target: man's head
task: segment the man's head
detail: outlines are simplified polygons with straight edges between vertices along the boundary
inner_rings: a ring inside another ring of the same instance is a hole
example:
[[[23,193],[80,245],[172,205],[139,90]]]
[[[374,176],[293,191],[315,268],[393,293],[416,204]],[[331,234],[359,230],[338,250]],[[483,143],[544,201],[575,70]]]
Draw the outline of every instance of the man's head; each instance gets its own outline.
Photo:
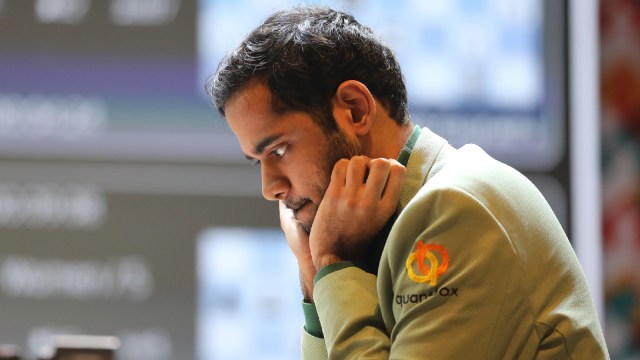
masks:
[[[263,194],[266,199],[282,201],[294,214],[306,230],[310,231],[316,212],[328,186],[332,169],[337,160],[362,154],[377,157],[396,157],[403,143],[396,144],[398,137],[395,132],[408,124],[406,90],[398,63],[390,49],[383,44],[370,29],[359,24],[350,15],[325,8],[310,8],[304,7],[276,13],[248,35],[239,47],[222,60],[214,77],[208,85],[208,89],[217,108],[226,119],[237,138],[246,157],[261,164]]]
[[[386,108],[389,116],[399,124],[408,123],[406,89],[399,65],[391,49],[384,44],[371,29],[358,23],[351,15],[323,7],[299,7],[277,12],[269,17],[246,37],[239,46],[221,61],[215,75],[206,86],[217,108],[224,117],[226,103],[230,97],[254,80],[262,81],[273,94],[273,108],[275,112],[294,111],[304,111],[311,114],[321,127],[327,131],[337,131],[336,123],[331,119],[331,101],[339,85],[346,80],[356,80],[364,84],[375,98]]]

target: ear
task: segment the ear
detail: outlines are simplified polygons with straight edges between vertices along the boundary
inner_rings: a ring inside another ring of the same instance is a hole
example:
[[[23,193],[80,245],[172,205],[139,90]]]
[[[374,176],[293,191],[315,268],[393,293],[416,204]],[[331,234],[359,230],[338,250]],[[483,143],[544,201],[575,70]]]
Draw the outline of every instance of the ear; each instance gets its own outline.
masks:
[[[355,80],[348,80],[340,84],[332,101],[334,117],[343,130],[349,130],[358,136],[364,136],[369,132],[376,114],[376,103],[374,97],[363,83]]]

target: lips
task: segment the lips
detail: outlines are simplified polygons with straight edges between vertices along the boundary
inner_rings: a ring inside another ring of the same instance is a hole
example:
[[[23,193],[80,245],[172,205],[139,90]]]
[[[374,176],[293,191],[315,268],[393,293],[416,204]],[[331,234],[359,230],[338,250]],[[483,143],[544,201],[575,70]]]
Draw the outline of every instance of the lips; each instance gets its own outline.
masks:
[[[298,218],[298,213],[308,204],[312,202],[308,199],[303,199],[302,201],[298,201],[289,203],[285,203],[286,206],[290,209],[291,209],[296,219]]]

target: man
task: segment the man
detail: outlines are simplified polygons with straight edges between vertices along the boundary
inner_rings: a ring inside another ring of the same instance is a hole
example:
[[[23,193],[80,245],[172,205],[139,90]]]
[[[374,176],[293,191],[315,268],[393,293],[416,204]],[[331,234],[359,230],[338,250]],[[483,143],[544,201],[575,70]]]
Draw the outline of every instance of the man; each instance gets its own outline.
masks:
[[[487,359],[608,359],[608,353],[581,267],[560,225],[544,198],[522,174],[490,157],[476,146],[468,145],[456,150],[427,128],[413,127],[407,112],[407,95],[399,65],[390,49],[350,15],[325,8],[310,7],[277,12],[247,36],[240,46],[222,60],[208,88],[214,102],[238,139],[247,158],[261,166],[263,196],[279,203],[281,225],[290,247],[298,260],[304,297],[305,324],[302,338],[303,358],[316,359],[421,359],[425,358],[448,359],[478,358]]]

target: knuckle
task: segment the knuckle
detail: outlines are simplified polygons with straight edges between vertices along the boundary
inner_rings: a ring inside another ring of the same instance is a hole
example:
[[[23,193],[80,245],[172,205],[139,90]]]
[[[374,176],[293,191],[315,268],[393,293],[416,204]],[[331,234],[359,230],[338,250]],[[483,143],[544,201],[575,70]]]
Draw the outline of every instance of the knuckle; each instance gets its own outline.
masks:
[[[385,170],[391,168],[391,163],[388,159],[379,158],[375,159],[371,159],[370,165],[371,169],[380,170]]]
[[[359,200],[357,198],[353,197],[347,197],[344,202],[344,205],[349,209],[354,209],[358,208],[359,204]]]
[[[390,164],[391,169],[389,170],[392,172],[397,175],[402,175],[406,174],[406,168],[401,164],[394,160],[394,163]]]
[[[334,164],[334,172],[337,171],[345,171],[349,163],[349,160],[344,158],[339,160]]]
[[[336,162],[336,166],[344,166],[348,165],[348,164],[350,160],[345,158],[341,158]]]
[[[352,163],[352,167],[354,165],[359,166],[364,166],[362,165],[366,164],[366,159],[365,157],[361,155],[358,155],[351,158],[350,161]]]
[[[363,213],[367,214],[374,210],[374,205],[373,201],[369,200],[363,200],[359,205],[359,210]]]

